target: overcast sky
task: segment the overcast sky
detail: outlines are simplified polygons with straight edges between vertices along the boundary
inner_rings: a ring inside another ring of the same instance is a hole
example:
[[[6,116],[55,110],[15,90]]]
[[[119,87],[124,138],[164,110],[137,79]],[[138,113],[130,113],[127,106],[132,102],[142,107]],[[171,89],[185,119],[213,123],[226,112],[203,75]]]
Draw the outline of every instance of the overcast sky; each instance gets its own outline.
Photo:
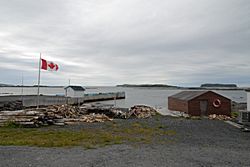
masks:
[[[0,0],[0,83],[20,84],[22,73],[24,77],[24,83],[29,85],[37,84],[38,65],[39,53],[41,52],[43,58],[57,63],[60,68],[58,72],[42,71],[41,84],[45,85],[67,85],[70,78],[72,84],[91,85],[113,85],[127,83],[135,84],[146,83],[157,83],[187,86],[198,86],[203,83],[235,83],[241,86],[250,86],[250,0],[119,0]]]

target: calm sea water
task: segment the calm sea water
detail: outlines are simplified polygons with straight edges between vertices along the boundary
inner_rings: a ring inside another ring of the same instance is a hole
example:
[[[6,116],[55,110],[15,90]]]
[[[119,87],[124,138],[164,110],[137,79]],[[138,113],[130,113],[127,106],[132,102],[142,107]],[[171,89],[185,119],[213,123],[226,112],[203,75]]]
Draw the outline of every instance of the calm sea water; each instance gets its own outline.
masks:
[[[115,92],[124,91],[126,94],[126,99],[113,101],[108,101],[102,102],[100,103],[111,104],[115,104],[115,102],[118,107],[126,107],[124,108],[130,107],[137,104],[144,104],[152,106],[157,108],[163,112],[167,112],[168,111],[167,100],[168,96],[170,96],[183,90],[172,90],[161,88],[136,88],[114,87],[91,87],[86,90],[86,93],[98,93]],[[239,90],[235,91],[235,90],[230,91],[228,90],[222,90],[218,91],[216,90],[215,92],[219,93],[237,102],[246,102],[246,100],[247,96],[245,91]],[[7,94],[5,93],[9,93],[13,95],[20,95],[22,91],[22,89],[21,88],[13,87],[0,87],[0,95],[2,96]],[[42,87],[41,89],[40,87],[40,93],[46,95],[53,95],[57,94],[60,95],[64,94],[64,89],[62,88],[46,88]],[[37,88],[34,88],[31,87],[27,88],[23,88],[23,94],[27,95],[31,95],[31,94],[35,95],[37,92]]]

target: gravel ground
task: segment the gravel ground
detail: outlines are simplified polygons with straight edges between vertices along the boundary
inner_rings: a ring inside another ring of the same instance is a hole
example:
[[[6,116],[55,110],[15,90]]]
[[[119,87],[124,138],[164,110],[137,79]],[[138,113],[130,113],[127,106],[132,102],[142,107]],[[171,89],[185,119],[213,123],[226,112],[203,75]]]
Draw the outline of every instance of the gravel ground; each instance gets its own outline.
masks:
[[[168,143],[160,144],[160,142],[149,144],[133,145],[127,144],[108,146],[100,148],[87,150],[80,147],[68,148],[49,148],[27,147],[5,146],[0,146],[0,166],[6,167],[11,166],[42,166],[61,166],[82,166],[86,167],[90,166],[103,167],[115,167],[120,166],[124,167],[157,166],[193,166],[250,166],[250,133],[242,132],[238,129],[222,121],[206,120],[208,119],[198,120],[191,120],[167,117],[156,117],[151,119],[135,120],[136,119],[126,120],[116,120],[118,124],[122,124],[125,126],[130,123],[139,122],[144,123],[149,125],[162,124],[168,129],[175,130],[177,133],[173,139]],[[95,123],[97,124],[87,124],[63,127],[67,129],[77,130],[87,126],[94,129],[100,127],[105,128],[104,124]]]

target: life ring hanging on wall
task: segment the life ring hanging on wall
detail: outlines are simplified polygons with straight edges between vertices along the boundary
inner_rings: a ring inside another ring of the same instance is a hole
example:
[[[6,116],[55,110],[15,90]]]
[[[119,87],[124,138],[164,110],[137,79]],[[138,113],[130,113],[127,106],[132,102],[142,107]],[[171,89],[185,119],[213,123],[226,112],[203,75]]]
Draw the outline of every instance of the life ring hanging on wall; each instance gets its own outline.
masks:
[[[215,99],[213,102],[213,106],[216,108],[219,108],[221,105],[221,101],[219,99]]]

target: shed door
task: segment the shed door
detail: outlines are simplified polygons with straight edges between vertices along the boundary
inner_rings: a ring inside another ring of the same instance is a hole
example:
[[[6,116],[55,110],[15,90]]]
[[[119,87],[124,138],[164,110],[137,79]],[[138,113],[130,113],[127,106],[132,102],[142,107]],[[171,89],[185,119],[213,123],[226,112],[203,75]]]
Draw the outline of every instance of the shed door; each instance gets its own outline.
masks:
[[[207,115],[208,103],[208,101],[207,100],[204,100],[200,101],[200,107],[201,115]]]

